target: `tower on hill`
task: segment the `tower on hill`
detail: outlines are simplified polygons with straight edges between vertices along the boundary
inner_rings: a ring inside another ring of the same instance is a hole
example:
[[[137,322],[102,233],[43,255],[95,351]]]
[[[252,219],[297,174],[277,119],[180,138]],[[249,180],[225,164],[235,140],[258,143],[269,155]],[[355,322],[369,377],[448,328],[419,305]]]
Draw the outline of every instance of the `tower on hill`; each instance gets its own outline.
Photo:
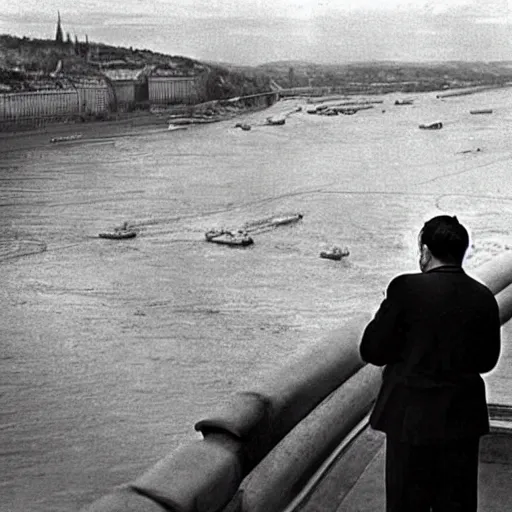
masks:
[[[58,11],[58,17],[56,33],[55,40],[58,43],[63,43],[64,41],[63,33],[61,24],[60,11]]]

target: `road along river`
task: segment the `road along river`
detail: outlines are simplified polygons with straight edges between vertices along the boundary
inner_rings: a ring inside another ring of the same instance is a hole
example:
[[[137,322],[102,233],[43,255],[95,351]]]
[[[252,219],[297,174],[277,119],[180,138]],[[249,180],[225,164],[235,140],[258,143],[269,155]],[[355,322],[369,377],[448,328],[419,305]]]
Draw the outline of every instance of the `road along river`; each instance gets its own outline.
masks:
[[[0,511],[5,512],[65,512],[89,503],[118,484],[129,481],[181,443],[196,437],[192,425],[231,393],[251,383],[361,310],[375,312],[388,282],[397,272],[416,271],[416,235],[425,220],[440,213],[456,214],[471,231],[473,245],[466,261],[467,271],[512,247],[512,188],[510,135],[512,126],[512,89],[441,100],[433,93],[415,95],[412,106],[394,106],[397,95],[382,97],[383,103],[355,115],[327,117],[298,112],[287,117],[285,126],[264,126],[265,117],[306,105],[300,100],[282,101],[263,112],[249,114],[238,120],[253,125],[249,132],[234,127],[235,120],[176,131],[155,128],[52,145],[43,135],[21,147],[0,141],[0,298],[2,310],[0,366]],[[237,249],[205,243],[204,232],[211,227],[235,227],[273,215],[300,211],[305,217],[298,223],[256,235],[254,246]],[[505,348],[498,370],[492,374],[491,400],[509,400],[511,349]],[[128,221],[139,231],[135,239],[120,241],[99,239],[96,234]],[[320,259],[319,252],[334,244],[350,248],[350,256],[338,262]],[[419,130],[418,124],[442,120],[442,130]],[[491,115],[469,115],[474,108],[493,108]]]

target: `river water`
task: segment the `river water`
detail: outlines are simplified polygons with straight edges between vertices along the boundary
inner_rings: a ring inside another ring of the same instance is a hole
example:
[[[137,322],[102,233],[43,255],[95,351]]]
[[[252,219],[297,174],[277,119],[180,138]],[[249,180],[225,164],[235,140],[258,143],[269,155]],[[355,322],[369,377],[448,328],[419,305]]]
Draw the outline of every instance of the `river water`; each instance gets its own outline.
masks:
[[[300,350],[361,311],[376,311],[388,282],[397,272],[416,271],[416,235],[425,220],[440,213],[456,214],[471,231],[473,245],[466,262],[468,271],[512,246],[512,191],[511,160],[512,90],[504,90],[440,100],[432,93],[416,95],[413,106],[393,106],[396,95],[381,97],[383,103],[352,116],[325,117],[293,112],[284,126],[262,126],[268,114],[291,112],[301,100],[282,101],[263,112],[247,114],[241,120],[252,125],[252,131],[238,130],[233,120],[176,131],[155,129],[64,144],[50,144],[46,138],[13,151],[3,139],[0,155],[0,297],[2,309],[0,367],[0,511],[5,512],[57,512],[77,509],[136,476],[181,443],[198,437],[192,425],[234,391],[244,388]],[[236,249],[205,243],[203,233],[211,227],[235,227],[273,215],[300,211],[305,216],[301,222],[256,235],[253,247]],[[511,350],[505,349],[499,367],[492,375],[489,392],[493,401],[509,401]],[[122,241],[98,239],[97,233],[128,221],[140,231],[136,239]],[[334,244],[350,248],[350,256],[340,262],[319,259],[319,252]],[[441,131],[418,130],[418,124],[439,120],[445,124]],[[470,108],[494,108],[493,115],[469,115]]]

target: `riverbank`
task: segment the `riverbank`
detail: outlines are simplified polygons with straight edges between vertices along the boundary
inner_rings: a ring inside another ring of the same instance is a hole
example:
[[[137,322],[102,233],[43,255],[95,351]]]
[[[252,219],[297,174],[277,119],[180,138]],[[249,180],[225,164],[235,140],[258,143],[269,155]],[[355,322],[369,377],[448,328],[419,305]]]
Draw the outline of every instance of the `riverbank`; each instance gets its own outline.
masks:
[[[132,112],[112,113],[110,118],[101,120],[74,121],[47,124],[37,128],[31,128],[20,126],[12,131],[0,132],[0,153],[5,152],[31,148],[49,143],[51,139],[70,136],[80,135],[79,139],[67,143],[75,143],[87,140],[123,136],[129,134],[136,135],[151,129],[159,131],[165,130],[171,125],[175,125],[181,129],[186,129],[189,125],[212,123],[236,118],[241,115],[266,109],[270,105],[260,104],[247,106],[244,102],[244,98],[232,98],[228,100],[219,100],[193,105],[152,106],[149,110],[137,110]],[[510,84],[495,86],[467,87],[439,93],[436,97],[441,99],[458,96],[465,96],[479,94],[491,91],[510,88]],[[350,98],[356,95],[331,96],[327,94],[320,98],[310,98],[307,102],[318,103],[337,97]],[[283,100],[291,100],[294,96],[286,96],[285,92],[281,91],[280,96],[284,94]],[[382,100],[370,101],[366,99],[366,103],[382,103]],[[255,98],[266,94],[256,94],[247,98]]]
[[[125,113],[118,113],[112,114],[112,118],[104,120],[94,120],[83,122],[51,123],[38,128],[26,129],[20,128],[15,131],[0,132],[0,153],[33,148],[50,143],[51,139],[72,136],[81,136],[75,140],[64,143],[79,143],[85,141],[140,134],[152,130],[162,131],[168,129],[170,125],[175,125],[181,129],[185,129],[189,126],[199,124],[213,123],[233,119],[244,114],[264,110],[267,106],[244,106],[235,98],[229,101],[220,101],[183,107],[172,107]]]

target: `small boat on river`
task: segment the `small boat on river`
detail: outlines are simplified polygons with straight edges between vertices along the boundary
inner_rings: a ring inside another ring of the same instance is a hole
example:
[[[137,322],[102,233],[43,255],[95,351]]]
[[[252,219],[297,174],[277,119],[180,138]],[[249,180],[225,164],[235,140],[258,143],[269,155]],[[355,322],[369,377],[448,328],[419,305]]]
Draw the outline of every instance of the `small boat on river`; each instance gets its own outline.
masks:
[[[240,128],[244,131],[248,131],[251,130],[251,125],[244,123],[236,123],[235,128]]]
[[[444,127],[442,122],[433,122],[435,123],[425,124],[420,124],[419,127],[420,129],[433,130],[438,130]]]
[[[331,249],[327,251],[324,251],[320,252],[320,257],[324,259],[328,259],[338,261],[345,257],[349,256],[350,253],[347,247],[342,249],[336,246]]]
[[[337,116],[339,111],[334,108],[324,108],[317,111],[318,115],[329,116]]]
[[[266,122],[267,125],[284,125],[285,123],[285,118],[276,116],[277,117],[267,117]]]
[[[98,235],[100,238],[117,240],[122,239],[128,239],[136,237],[137,233],[135,230],[129,228],[129,224],[126,220],[120,227],[116,227],[113,231],[109,232],[103,232]]]
[[[254,243],[254,241],[246,232],[242,231],[233,232],[228,230],[210,230],[205,233],[206,241],[213,243],[224,245],[235,246],[246,246],[250,245]]]
[[[477,114],[492,114],[494,110],[490,109],[476,109],[474,110],[470,110],[470,114],[476,115]]]
[[[136,237],[137,233],[135,231],[131,230],[118,230],[120,231],[105,232],[99,233],[98,237],[106,239],[113,239],[117,240],[122,239],[128,239]]]

